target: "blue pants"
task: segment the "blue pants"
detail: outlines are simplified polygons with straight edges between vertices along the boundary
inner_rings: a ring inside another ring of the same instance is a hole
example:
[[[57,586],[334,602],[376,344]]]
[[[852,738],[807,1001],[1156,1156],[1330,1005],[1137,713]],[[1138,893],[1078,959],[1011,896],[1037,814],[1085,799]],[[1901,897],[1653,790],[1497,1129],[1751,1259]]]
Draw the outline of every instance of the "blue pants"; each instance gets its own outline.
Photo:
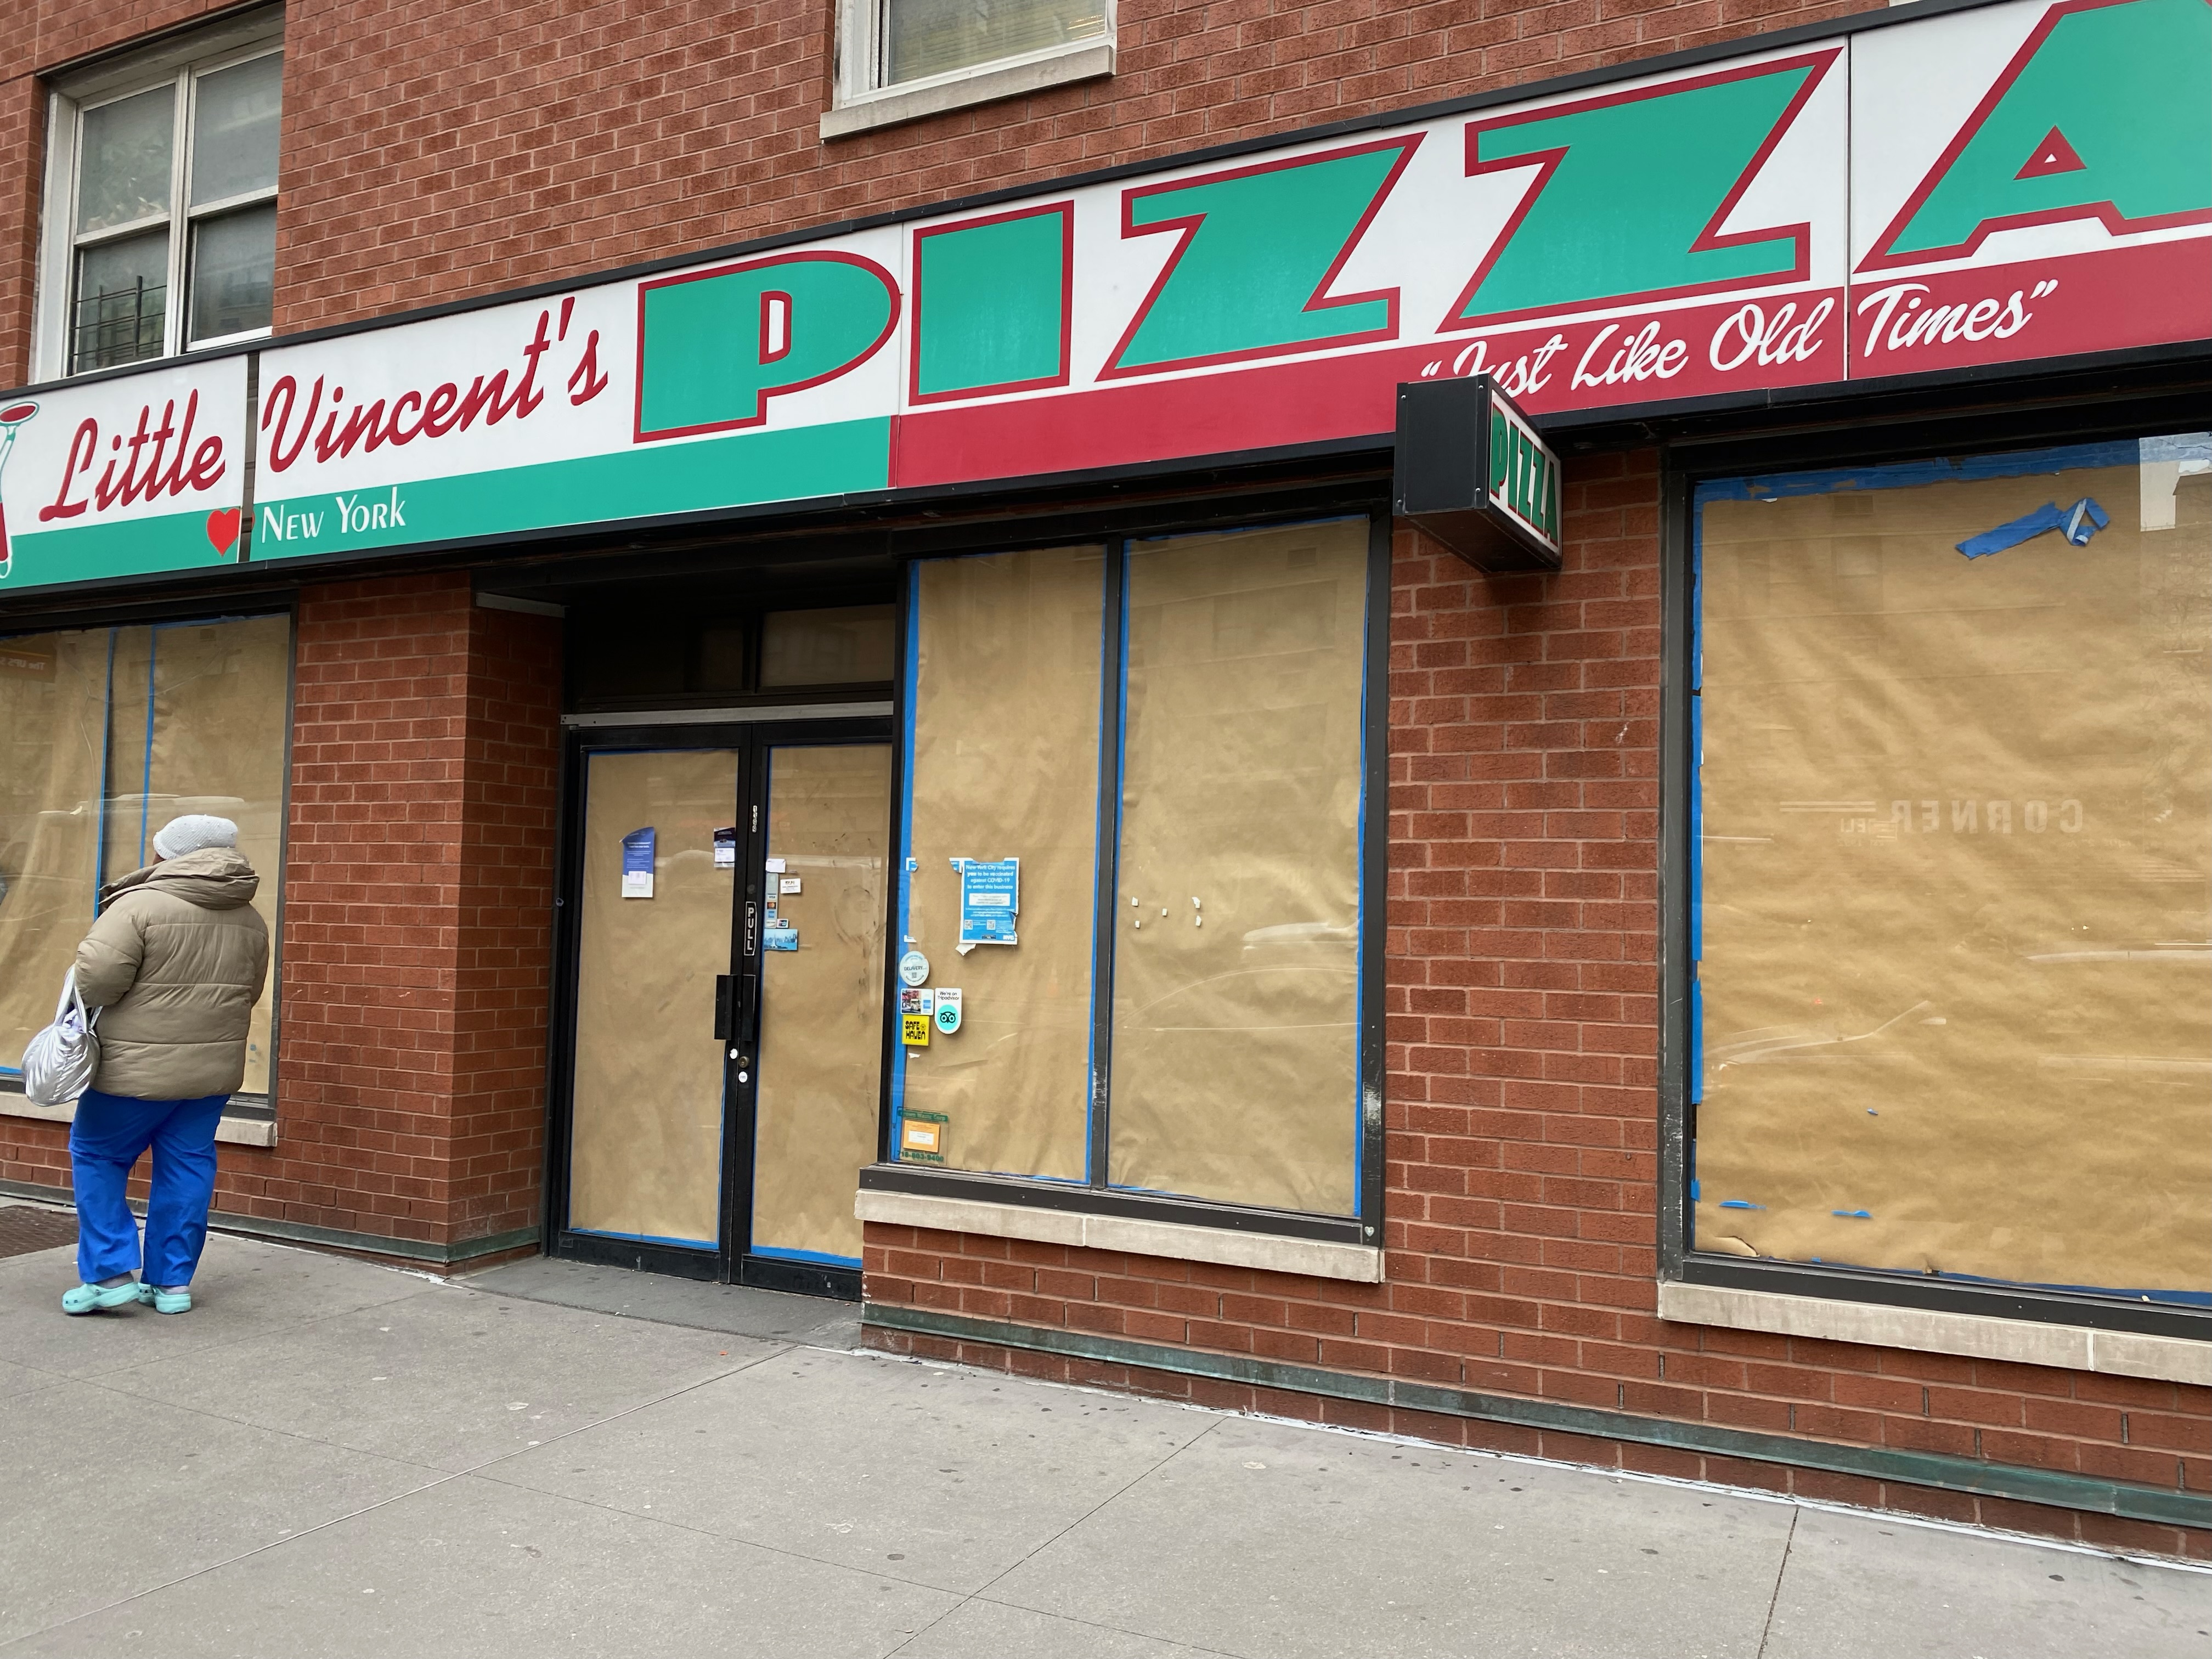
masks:
[[[151,1191],[145,1223],[143,1282],[167,1288],[190,1284],[203,1249],[216,1168],[215,1134],[228,1095],[186,1100],[150,1100],[114,1096],[88,1090],[79,1100],[70,1142],[79,1223],[78,1268],[82,1281],[94,1283],[127,1273],[141,1265],[138,1230],[125,1198],[127,1178],[141,1154],[152,1148]]]

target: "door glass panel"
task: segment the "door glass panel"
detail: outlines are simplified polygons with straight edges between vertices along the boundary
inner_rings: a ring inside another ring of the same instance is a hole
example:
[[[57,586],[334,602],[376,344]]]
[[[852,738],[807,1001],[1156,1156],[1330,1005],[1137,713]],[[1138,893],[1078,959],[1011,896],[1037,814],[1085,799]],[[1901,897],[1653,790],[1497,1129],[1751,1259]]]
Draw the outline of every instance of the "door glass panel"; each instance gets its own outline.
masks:
[[[890,751],[885,744],[774,748],[769,757],[767,897],[777,920],[763,942],[794,945],[763,951],[752,1245],[755,1254],[859,1265],[862,1236],[853,1210],[859,1169],[874,1159],[881,1075]]]
[[[734,869],[714,867],[714,832],[735,822],[738,757],[733,750],[594,752],[587,760],[574,1077],[569,1224],[574,1230],[708,1248],[717,1244],[725,1068],[722,1045],[712,1034],[716,975],[730,971]],[[624,842],[639,831],[651,831],[650,881],[624,880]]]
[[[1359,520],[1130,544],[1127,564],[1127,678],[1114,966],[1110,1178],[1113,1184],[1297,1211],[1350,1213],[1356,1198],[1359,836],[1368,525]]]

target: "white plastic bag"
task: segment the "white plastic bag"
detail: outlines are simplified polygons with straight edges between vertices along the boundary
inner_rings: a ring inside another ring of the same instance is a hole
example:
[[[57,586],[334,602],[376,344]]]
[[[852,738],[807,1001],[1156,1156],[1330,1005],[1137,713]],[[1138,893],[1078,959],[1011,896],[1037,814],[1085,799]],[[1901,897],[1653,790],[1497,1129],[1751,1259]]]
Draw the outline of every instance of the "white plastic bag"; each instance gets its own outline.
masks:
[[[87,1009],[78,992],[73,967],[67,975],[53,1022],[30,1038],[21,1062],[26,1095],[33,1103],[57,1107],[77,1099],[89,1085],[100,1063],[100,1043],[94,1030],[98,1012]]]

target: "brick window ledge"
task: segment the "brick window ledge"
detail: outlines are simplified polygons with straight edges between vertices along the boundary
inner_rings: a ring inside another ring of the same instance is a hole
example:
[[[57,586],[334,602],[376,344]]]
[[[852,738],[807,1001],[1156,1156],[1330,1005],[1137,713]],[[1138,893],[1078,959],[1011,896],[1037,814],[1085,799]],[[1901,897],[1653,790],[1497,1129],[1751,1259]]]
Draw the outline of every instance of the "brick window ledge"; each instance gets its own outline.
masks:
[[[227,1111],[216,1127],[216,1142],[270,1148],[277,1144],[276,1125],[272,1116],[235,1115]],[[0,1092],[0,1117],[14,1117],[64,1124],[73,1123],[76,1103],[48,1107],[31,1102],[23,1095],[11,1091]]]
[[[1661,1320],[1879,1346],[2212,1387],[2212,1343],[2203,1340],[1759,1291],[1663,1280],[1658,1286],[1658,1313]]]
[[[1042,1207],[963,1197],[862,1188],[856,1196],[855,1213],[860,1220],[951,1232],[969,1233],[1364,1283],[1381,1283],[1383,1278],[1383,1251],[1376,1247],[1167,1221]]]

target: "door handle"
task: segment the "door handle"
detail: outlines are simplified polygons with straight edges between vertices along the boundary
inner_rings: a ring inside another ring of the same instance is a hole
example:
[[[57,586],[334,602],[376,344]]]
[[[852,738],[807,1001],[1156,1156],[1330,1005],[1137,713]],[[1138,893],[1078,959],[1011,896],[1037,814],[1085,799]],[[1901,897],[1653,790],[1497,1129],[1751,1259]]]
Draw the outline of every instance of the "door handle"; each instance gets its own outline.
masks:
[[[720,974],[715,979],[714,1018],[714,1036],[717,1041],[726,1041],[730,1036],[735,986],[734,975]]]

